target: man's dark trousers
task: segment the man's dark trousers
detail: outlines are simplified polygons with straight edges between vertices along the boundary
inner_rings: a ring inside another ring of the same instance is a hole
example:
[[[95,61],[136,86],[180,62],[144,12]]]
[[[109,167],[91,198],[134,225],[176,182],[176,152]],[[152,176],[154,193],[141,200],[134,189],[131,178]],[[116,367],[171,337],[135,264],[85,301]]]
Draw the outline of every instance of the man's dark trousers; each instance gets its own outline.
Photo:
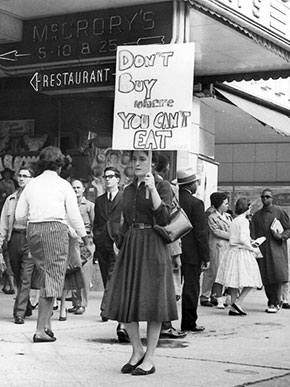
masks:
[[[16,281],[17,287],[17,293],[14,305],[13,313],[14,317],[19,316],[24,318],[27,310],[30,309],[30,304],[29,295],[31,287],[31,283],[32,275],[34,270],[35,264],[33,259],[29,253],[28,245],[25,233],[12,232],[11,238],[8,244],[8,252],[9,254],[11,267]]]
[[[195,265],[187,263],[183,263],[182,266],[183,286],[182,297],[182,311],[181,330],[185,330],[196,327],[197,315],[197,311],[200,289],[200,276],[201,272],[200,265]]]

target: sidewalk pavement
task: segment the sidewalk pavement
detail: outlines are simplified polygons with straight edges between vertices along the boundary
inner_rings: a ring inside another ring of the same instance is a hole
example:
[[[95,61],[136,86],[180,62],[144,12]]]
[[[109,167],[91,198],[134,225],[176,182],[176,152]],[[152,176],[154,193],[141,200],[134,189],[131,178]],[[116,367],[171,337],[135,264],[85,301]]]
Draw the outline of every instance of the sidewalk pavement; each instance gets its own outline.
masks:
[[[102,322],[99,315],[99,309],[102,293],[95,291],[90,292],[89,306],[83,315],[69,314],[66,322],[58,321],[59,311],[54,311],[53,328],[57,341],[53,343],[32,343],[32,337],[35,331],[37,312],[36,308],[32,317],[26,318],[24,325],[15,325],[12,317],[13,295],[0,294],[0,387],[75,387],[138,386],[178,387],[188,386],[225,387],[230,386],[285,387],[290,385],[290,310],[281,310],[276,314],[265,314],[266,299],[263,291],[253,290],[245,302],[244,309],[248,312],[247,316],[229,316],[227,309],[219,310],[214,307],[199,307],[199,317],[198,324],[207,327],[203,333],[188,333],[184,339],[160,339],[156,354],[156,373],[148,376],[136,376],[120,374],[120,367],[130,359],[131,345],[118,343],[116,336],[116,321]],[[141,323],[142,337],[145,337],[145,323]],[[172,324],[179,329],[180,320]]]

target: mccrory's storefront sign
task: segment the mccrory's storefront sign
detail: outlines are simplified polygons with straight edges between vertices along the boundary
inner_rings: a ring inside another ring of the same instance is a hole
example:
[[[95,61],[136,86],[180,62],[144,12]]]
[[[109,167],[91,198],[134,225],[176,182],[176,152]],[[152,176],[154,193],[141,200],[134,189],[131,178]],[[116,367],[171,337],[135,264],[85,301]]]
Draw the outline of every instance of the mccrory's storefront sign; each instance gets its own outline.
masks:
[[[0,63],[8,72],[14,69],[37,68],[54,64],[83,63],[95,63],[99,59],[104,60],[115,57],[117,46],[126,44],[139,45],[157,43],[161,44],[170,43],[172,36],[173,2],[162,2],[136,6],[124,7],[112,9],[98,10],[88,12],[49,17],[31,20],[23,20],[23,42],[0,45]]]

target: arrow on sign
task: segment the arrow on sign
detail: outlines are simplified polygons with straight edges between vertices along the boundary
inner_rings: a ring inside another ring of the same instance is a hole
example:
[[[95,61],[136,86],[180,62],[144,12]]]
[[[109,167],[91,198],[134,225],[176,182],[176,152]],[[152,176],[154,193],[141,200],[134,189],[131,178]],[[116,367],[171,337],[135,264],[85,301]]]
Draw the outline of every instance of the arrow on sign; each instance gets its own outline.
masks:
[[[38,75],[40,74],[37,71],[33,76],[30,81],[31,86],[32,86],[37,93],[39,90],[39,89],[38,85],[40,81],[41,83],[41,80]]]
[[[20,54],[19,55],[18,50],[14,50],[1,54],[0,55],[0,60],[13,61],[15,61],[14,62],[18,60],[18,57],[28,56],[32,54]]]
[[[128,42],[123,45],[135,45],[152,44],[165,44],[165,36],[163,35],[158,36],[144,37],[139,38],[134,42]]]

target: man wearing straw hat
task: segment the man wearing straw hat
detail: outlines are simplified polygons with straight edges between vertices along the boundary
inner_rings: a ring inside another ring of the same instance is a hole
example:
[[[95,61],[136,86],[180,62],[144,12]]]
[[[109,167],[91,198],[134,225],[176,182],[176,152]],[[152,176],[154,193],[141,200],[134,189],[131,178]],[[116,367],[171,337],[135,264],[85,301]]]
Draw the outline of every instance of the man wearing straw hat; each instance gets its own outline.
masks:
[[[200,275],[202,270],[206,270],[209,266],[209,255],[208,234],[203,201],[193,196],[196,193],[199,182],[199,180],[192,168],[186,168],[177,170],[177,182],[179,186],[179,197],[180,205],[186,213],[193,227],[193,229],[186,236],[182,238],[182,254],[181,258],[182,264],[183,288],[182,295],[182,307],[181,330],[186,331],[199,332],[203,331],[206,327],[196,325],[197,317],[197,310],[200,288]]]

